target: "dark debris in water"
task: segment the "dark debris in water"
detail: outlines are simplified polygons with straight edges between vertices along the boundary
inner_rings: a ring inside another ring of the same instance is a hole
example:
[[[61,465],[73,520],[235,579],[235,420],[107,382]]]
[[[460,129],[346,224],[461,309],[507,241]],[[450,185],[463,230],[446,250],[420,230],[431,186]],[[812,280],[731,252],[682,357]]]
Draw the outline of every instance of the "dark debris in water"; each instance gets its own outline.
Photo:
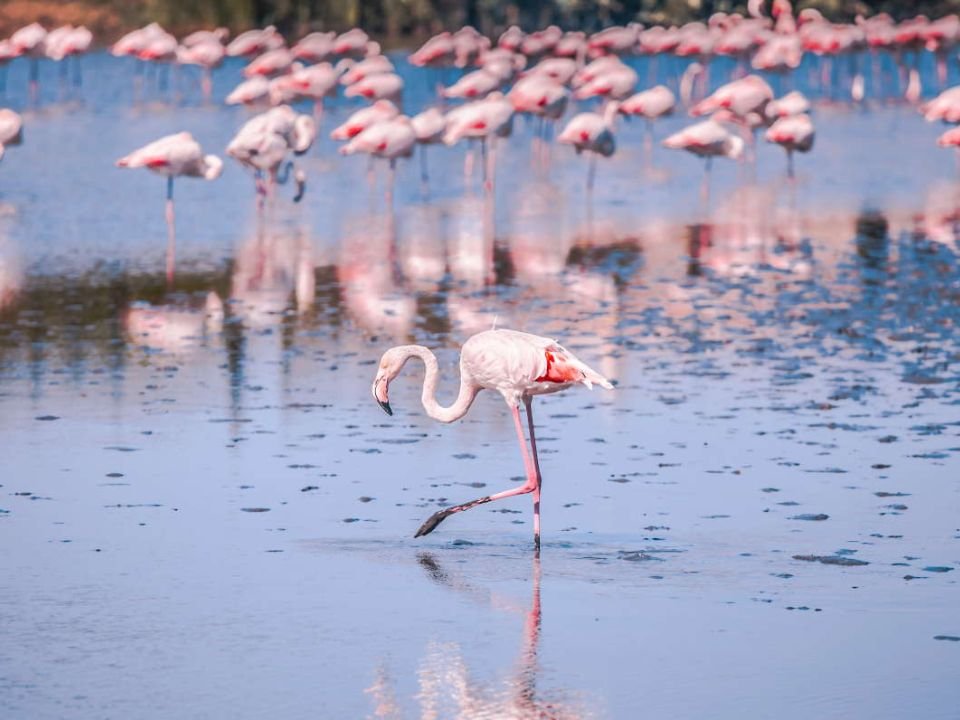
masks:
[[[618,551],[618,559],[633,562],[655,561],[664,562],[664,558],[649,554],[643,551],[635,550],[637,551]]]
[[[261,507],[250,507],[246,508],[241,508],[241,511],[251,513],[258,513],[269,512],[271,508]]]
[[[829,519],[829,515],[822,513],[812,514],[814,513],[806,513],[793,516],[789,519],[795,520],[810,521],[823,521]]]
[[[849,567],[869,565],[869,562],[842,555],[794,555],[793,559],[802,561],[813,562],[818,562],[823,564]]]
[[[932,639],[936,640],[945,641],[960,642],[960,636],[946,635],[937,635]]]

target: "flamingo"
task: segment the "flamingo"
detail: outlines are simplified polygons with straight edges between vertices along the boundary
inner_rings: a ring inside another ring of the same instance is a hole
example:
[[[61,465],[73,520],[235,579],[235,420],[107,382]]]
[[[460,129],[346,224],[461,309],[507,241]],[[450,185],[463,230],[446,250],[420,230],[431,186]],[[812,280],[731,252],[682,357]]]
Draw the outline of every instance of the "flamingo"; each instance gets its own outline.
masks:
[[[491,147],[491,168],[487,168],[487,140],[493,142],[496,137],[507,137],[512,133],[513,105],[499,92],[492,92],[484,99],[475,101],[456,108],[447,115],[447,122],[443,140],[446,145],[451,146],[466,138],[480,140],[483,159],[483,178],[485,188],[492,191],[495,165],[495,147]],[[470,156],[467,157],[467,168],[470,163]]]
[[[672,113],[676,104],[676,99],[672,91],[664,85],[659,85],[635,94],[620,103],[619,112],[626,117],[644,117],[646,124],[645,153],[649,161],[652,152],[653,134],[653,121]]]
[[[516,112],[534,115],[539,117],[538,136],[534,138],[534,155],[542,165],[547,163],[549,149],[546,140],[548,122],[551,127],[565,112],[569,98],[569,93],[565,86],[548,73],[527,74],[515,84],[507,96]]]
[[[600,97],[621,100],[632,94],[636,86],[638,79],[637,73],[630,67],[618,61],[619,65],[598,74],[589,81],[577,88],[574,95],[578,99],[587,99],[593,97]]]
[[[607,389],[614,388],[610,381],[586,365],[553,339],[508,329],[494,329],[473,335],[462,345],[460,357],[460,389],[456,401],[449,407],[440,406],[435,397],[439,376],[438,360],[428,348],[417,345],[396,346],[387,350],[381,358],[371,391],[375,400],[388,415],[393,415],[388,393],[390,382],[399,375],[408,359],[415,357],[423,361],[426,371],[423,384],[422,403],[427,414],[433,419],[446,423],[455,422],[467,413],[478,393],[483,389],[494,390],[502,395],[513,417],[526,471],[526,482],[521,486],[440,510],[427,519],[416,532],[415,537],[427,535],[449,516],[495,500],[532,493],[534,510],[534,547],[540,549],[540,510],[541,480],[532,413],[533,396],[561,391],[580,383],[591,389],[595,384]],[[525,407],[530,438],[528,448],[520,415],[521,402]]]
[[[465,75],[452,85],[443,89],[442,96],[449,99],[474,99],[483,97],[500,88],[503,83],[503,77],[484,68],[482,68]]]
[[[737,159],[742,155],[744,144],[743,139],[727,131],[724,127],[714,120],[707,120],[686,128],[670,136],[663,141],[663,146],[672,149],[682,149],[705,159],[705,172],[703,182],[701,186],[701,198],[705,201],[708,196],[711,162],[713,157],[726,157],[732,159]]]
[[[553,50],[554,55],[559,58],[574,58],[581,61],[587,53],[587,42],[586,33],[581,31],[568,31],[559,39]]]
[[[337,36],[333,43],[332,54],[344,57],[357,58],[369,57],[380,53],[380,47],[378,43],[371,41],[367,33],[358,28],[354,28]]]
[[[619,102],[613,101],[606,106],[603,115],[591,112],[580,113],[571,119],[557,139],[560,143],[571,144],[575,147],[577,154],[587,150],[590,154],[587,181],[588,193],[592,192],[596,167],[596,160],[598,156],[608,157],[612,156],[616,148],[614,133],[614,122],[619,109]]]
[[[270,82],[267,78],[260,76],[256,76],[240,83],[226,97],[224,102],[228,105],[233,105],[242,104],[250,106],[261,104],[268,104],[271,98],[270,93],[271,88]]]
[[[295,168],[292,161],[286,164],[284,174],[280,176],[279,171],[290,152],[301,155],[309,150],[315,138],[316,126],[310,116],[297,113],[287,105],[280,105],[250,119],[241,128],[227,147],[226,152],[243,165],[254,170],[260,205],[262,209],[265,196],[272,191],[277,182],[284,183],[292,170],[298,187],[293,202],[300,202],[305,191],[306,179],[302,171]],[[262,172],[268,172],[268,181],[265,186],[261,181]]]
[[[10,41],[18,54],[28,56],[30,60],[29,91],[31,102],[36,103],[39,97],[39,72],[38,59],[45,55],[45,44],[48,33],[44,27],[38,23],[34,22],[18,30],[11,35]]]
[[[250,78],[257,76],[272,77],[288,73],[296,59],[290,50],[283,47],[265,52],[254,59],[242,70],[243,77]]]
[[[4,108],[0,110],[0,160],[4,156],[6,147],[12,145],[18,145],[22,143],[23,135],[23,125],[22,118],[19,114],[12,110]]]
[[[399,111],[395,104],[387,100],[380,100],[369,106],[355,112],[342,124],[333,130],[329,136],[334,140],[347,140],[356,136],[378,121],[390,119],[399,116]]]
[[[455,56],[455,46],[450,32],[443,32],[430,38],[416,51],[409,56],[408,61],[416,67],[426,67],[446,65],[452,62]]]
[[[353,138],[339,150],[342,155],[349,155],[359,152],[367,153],[372,157],[379,157],[389,160],[390,176],[386,198],[388,208],[392,208],[395,177],[396,160],[401,157],[410,157],[417,141],[415,130],[409,118],[405,116],[398,116],[391,119],[378,121]]]
[[[447,120],[437,108],[429,108],[410,119],[416,137],[416,141],[421,147],[420,151],[421,161],[421,181],[425,184],[428,180],[426,153],[426,145],[435,144],[442,142]]]
[[[222,45],[229,36],[229,29],[225,27],[220,27],[213,30],[200,30],[190,33],[182,39],[180,44],[184,47],[190,48],[200,44],[217,43]]]
[[[281,48],[285,46],[285,40],[272,24],[264,29],[255,29],[242,33],[229,43],[226,48],[226,54],[231,57],[252,57],[263,53],[267,51]]]
[[[201,67],[203,72],[201,83],[204,100],[209,102],[212,95],[212,71],[221,65],[225,56],[225,49],[222,43],[214,34],[212,38],[198,33],[194,33],[183,41],[177,50],[177,62],[183,65],[195,65]],[[195,36],[208,39],[195,39],[188,45],[185,41]]]
[[[936,97],[920,107],[920,112],[924,115],[924,119],[929,122],[940,120],[949,123],[960,123],[960,86],[956,86],[943,91]]]
[[[455,32],[452,38],[454,49],[454,65],[459,68],[463,68],[474,63],[484,52],[490,48],[490,40],[483,36],[474,28],[470,26],[465,26]]]
[[[813,124],[809,116],[805,114],[799,114],[780,118],[775,121],[766,132],[765,136],[767,141],[781,145],[787,153],[788,167],[788,177],[794,177],[793,152],[808,152],[812,149],[815,133]]]
[[[45,41],[45,52],[48,58],[58,62],[63,61],[61,76],[65,81],[67,74],[67,65],[65,61],[70,57],[74,57],[74,85],[80,85],[80,71],[79,56],[87,52],[92,44],[93,36],[90,30],[83,26],[77,27],[66,25],[57,28],[49,33]]]
[[[297,69],[290,75],[279,78],[273,82],[282,86],[288,86],[294,97],[314,100],[314,116],[318,126],[324,111],[323,102],[325,98],[335,96],[338,79],[347,67],[344,63],[352,62],[347,60],[341,60],[335,66],[325,62],[303,68]]]
[[[175,242],[173,190],[174,178],[178,176],[193,177],[201,177],[207,180],[213,180],[219,177],[222,171],[222,160],[214,155],[204,155],[200,146],[190,133],[182,132],[161,138],[117,160],[116,165],[122,168],[133,168],[144,167],[167,178],[166,219],[168,230],[168,246],[166,275],[168,284],[172,283],[173,278]]]
[[[361,97],[373,101],[386,99],[399,104],[401,99],[404,82],[400,76],[391,72],[386,72],[379,74],[371,75],[347,87],[344,93],[345,97]]]
[[[578,64],[576,60],[568,57],[551,57],[542,60],[524,73],[524,77],[543,76],[549,77],[561,85],[565,85],[571,82],[578,69]]]
[[[771,101],[767,105],[765,109],[765,114],[768,119],[773,119],[806,113],[810,111],[810,104],[807,98],[799,91],[793,91],[781,97]]]
[[[374,75],[394,72],[395,68],[392,62],[384,55],[375,55],[356,62],[349,60],[342,60],[343,73],[340,78],[340,84],[347,86],[354,84]]]
[[[333,53],[333,46],[336,35],[334,32],[315,32],[307,35],[295,44],[291,50],[296,59],[304,62],[317,63],[327,60]]]

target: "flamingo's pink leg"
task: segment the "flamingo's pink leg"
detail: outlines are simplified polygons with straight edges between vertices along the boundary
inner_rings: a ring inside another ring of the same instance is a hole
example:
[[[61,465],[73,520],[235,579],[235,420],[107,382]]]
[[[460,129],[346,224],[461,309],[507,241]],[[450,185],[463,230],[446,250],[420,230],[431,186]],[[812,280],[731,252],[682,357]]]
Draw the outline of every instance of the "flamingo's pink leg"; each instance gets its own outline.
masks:
[[[175,221],[173,197],[173,176],[168,177],[168,183],[165,215],[168,228],[168,242],[166,260],[166,278],[168,287],[172,286],[174,276],[175,258],[175,249],[176,245],[175,236]]]
[[[467,510],[482,504],[515,496],[539,491],[538,475],[535,460],[531,455],[527,447],[520,416],[519,405],[511,408],[525,466],[527,478],[524,485],[441,510],[435,513],[423,523],[414,536],[419,537],[430,533],[445,519],[450,515]],[[535,515],[535,523],[539,517]],[[536,509],[538,513],[538,502]]]

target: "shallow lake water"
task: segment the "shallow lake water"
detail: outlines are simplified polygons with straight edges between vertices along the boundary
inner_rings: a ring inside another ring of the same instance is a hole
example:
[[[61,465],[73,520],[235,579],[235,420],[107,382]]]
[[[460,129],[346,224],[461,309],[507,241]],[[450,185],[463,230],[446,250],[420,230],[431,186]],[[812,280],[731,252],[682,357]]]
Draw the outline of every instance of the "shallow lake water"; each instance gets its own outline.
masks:
[[[657,147],[648,156],[641,124],[622,124],[617,155],[599,165],[593,198],[585,194],[586,163],[564,147],[552,147],[548,164],[530,154],[535,125],[517,120],[514,136],[498,147],[495,191],[463,176],[465,148],[429,148],[427,185],[417,158],[399,165],[394,212],[384,206],[385,168],[338,156],[328,131],[358,105],[337,100],[323,117],[323,140],[302,159],[310,181],[304,202],[293,206],[288,187],[258,216],[252,179],[229,160],[219,181],[178,181],[176,274],[167,287],[162,178],[113,168],[114,159],[163,134],[189,129],[208,151],[220,153],[250,111],[203,105],[191,74],[173,79],[174,102],[149,81],[135,104],[133,65],[99,55],[88,59],[82,91],[64,92],[47,64],[41,104],[25,111],[25,143],[7,150],[0,171],[0,709],[3,718],[726,718],[956,718],[960,700],[960,334],[957,165],[913,107],[890,101],[857,108],[821,98],[814,108],[817,142],[789,183],[779,148],[758,147],[756,166],[715,162],[708,198],[700,197],[701,162]],[[428,419],[419,404],[420,371],[411,365],[392,387],[393,418],[384,415],[369,395],[377,360],[387,346],[414,341],[436,349],[444,376],[440,394],[454,398],[459,343],[494,324],[555,337],[617,384],[615,391],[575,389],[534,402],[544,480],[542,554],[533,557],[531,503],[525,496],[456,515],[425,539],[411,535],[438,508],[512,486],[524,472],[508,411],[499,396],[483,394],[463,421],[446,427]],[[404,69],[409,112],[423,107],[440,77]],[[11,65],[8,104],[24,106],[25,65]],[[240,65],[230,64],[215,77],[218,99],[238,81]],[[657,124],[658,138],[690,122],[680,114]]]

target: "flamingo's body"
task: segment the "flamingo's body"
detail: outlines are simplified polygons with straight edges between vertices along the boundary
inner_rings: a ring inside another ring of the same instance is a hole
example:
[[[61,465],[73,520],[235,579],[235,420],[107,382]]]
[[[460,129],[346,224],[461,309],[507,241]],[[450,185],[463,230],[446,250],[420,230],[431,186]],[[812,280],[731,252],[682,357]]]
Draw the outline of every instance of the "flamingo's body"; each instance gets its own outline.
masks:
[[[438,66],[451,63],[455,56],[455,46],[450,32],[443,32],[430,38],[416,51],[408,59],[411,64],[417,67]]]
[[[345,122],[332,131],[330,137],[335,140],[347,140],[358,135],[376,122],[393,118],[399,116],[399,110],[390,100],[381,100],[352,114]]]
[[[347,97],[360,97],[373,101],[386,99],[399,104],[404,84],[403,79],[397,74],[390,72],[386,72],[368,76],[348,86],[343,94]]]
[[[272,77],[289,72],[295,60],[294,56],[290,50],[282,47],[261,54],[249,63],[243,70],[243,76],[249,78],[257,76]]]
[[[626,116],[642,116],[648,120],[652,120],[670,114],[675,108],[676,100],[672,91],[664,85],[659,85],[647,90],[634,94],[622,102],[619,107],[619,112]]]
[[[291,50],[295,58],[305,62],[318,63],[326,60],[332,55],[334,42],[336,36],[334,32],[320,33],[322,32],[315,32],[309,34],[301,39]]]
[[[956,86],[942,92],[935,98],[921,106],[920,111],[928,122],[939,121],[951,123],[960,123],[960,86]]]
[[[765,109],[766,118],[773,119],[806,113],[810,111],[810,104],[807,98],[799,91],[793,91],[768,103]]]
[[[270,82],[266,77],[258,76],[239,83],[225,98],[226,105],[234,105],[239,104],[250,105],[265,104],[269,102],[270,96]]]
[[[3,157],[6,147],[12,145],[19,145],[22,141],[22,130],[23,124],[21,116],[13,110],[7,109],[0,109],[0,160]]]
[[[541,481],[532,414],[532,399],[538,395],[554,393],[580,383],[590,388],[595,384],[608,389],[613,387],[610,382],[552,339],[512,330],[499,329],[481,332],[468,339],[460,350],[460,390],[456,401],[449,407],[441,407],[434,398],[439,376],[438,360],[427,347],[413,345],[394,347],[383,354],[372,388],[373,396],[386,413],[392,414],[388,393],[389,384],[401,371],[405,363],[412,357],[420,358],[426,367],[422,398],[424,408],[430,417],[441,422],[450,423],[464,416],[481,390],[493,390],[501,393],[513,416],[526,467],[526,482],[521,486],[435,512],[416,532],[417,537],[430,533],[448,516],[485,503],[517,495],[533,493],[534,511],[534,544],[540,548],[540,501]],[[526,410],[530,435],[530,448],[526,443],[520,415],[521,402]]]
[[[714,93],[695,105],[690,112],[692,116],[701,116],[709,114],[721,109],[727,110],[737,116],[744,118],[750,113],[763,113],[767,103],[773,99],[773,93],[768,83],[757,75],[750,75],[741,79],[726,84],[717,89]]]
[[[743,143],[742,139],[731,133],[718,123],[712,120],[707,120],[686,128],[670,136],[663,141],[663,145],[668,148],[685,150],[701,157],[709,158],[719,156],[735,159],[739,158],[743,149]]]
[[[374,75],[394,72],[395,68],[392,62],[385,55],[374,55],[355,63],[349,60],[342,61],[347,64],[347,66],[340,78],[340,83],[346,86],[352,85]]]
[[[391,164],[399,157],[409,157],[412,153],[417,140],[414,128],[409,118],[405,116],[400,116],[387,120],[383,120],[374,124],[350,140],[347,144],[340,148],[340,154],[349,155],[360,152],[390,160]]]
[[[496,90],[503,84],[503,78],[487,69],[479,69],[464,76],[451,86],[443,89],[443,96],[447,98],[474,99],[483,97]]]
[[[263,29],[255,29],[242,33],[227,45],[226,54],[231,57],[252,57],[268,51],[284,47],[285,41],[283,37],[274,26],[269,26]]]

